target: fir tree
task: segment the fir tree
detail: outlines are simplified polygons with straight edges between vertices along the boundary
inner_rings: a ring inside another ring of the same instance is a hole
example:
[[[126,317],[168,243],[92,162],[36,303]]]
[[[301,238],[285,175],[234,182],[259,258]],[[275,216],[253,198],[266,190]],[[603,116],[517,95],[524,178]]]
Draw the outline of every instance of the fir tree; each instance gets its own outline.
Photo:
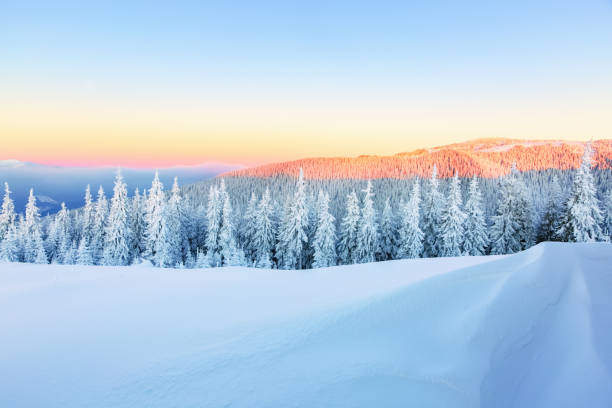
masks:
[[[400,229],[400,245],[399,252],[401,257],[406,258],[419,258],[423,252],[423,243],[424,235],[419,225],[419,221],[420,187],[419,179],[415,179],[410,197],[407,203],[402,205],[402,213]]]
[[[93,265],[93,259],[90,247],[89,246],[86,237],[82,237],[77,250],[76,261],[75,263],[79,265]]]
[[[445,257],[458,256],[462,255],[464,235],[464,224],[466,217],[465,213],[461,210],[462,202],[459,179],[456,173],[450,185],[449,193],[446,206],[442,214],[442,221],[440,227],[441,249],[440,255]]]
[[[609,241],[612,241],[612,188],[608,192],[607,197],[605,201],[605,210],[606,208],[605,215],[604,227],[603,234],[607,237]]]
[[[4,238],[0,243],[0,261],[11,262],[16,262],[20,260],[20,254],[19,250],[20,244],[19,237],[16,224],[14,223],[9,226],[8,230]]]
[[[47,263],[48,261],[43,245],[40,217],[39,211],[36,205],[36,199],[33,192],[33,189],[30,189],[29,197],[25,212],[25,217],[24,221],[21,225],[21,233],[23,238],[24,258],[24,262],[37,263]]]
[[[443,197],[439,189],[439,181],[437,175],[437,166],[434,164],[431,178],[429,179],[428,188],[425,195],[423,205],[423,210],[424,257],[433,257],[440,256],[442,244],[440,234],[440,227],[442,212],[444,205]]]
[[[94,220],[95,210],[90,189],[90,185],[87,185],[84,198],[85,203],[83,209],[81,216],[80,229],[80,234],[78,234],[80,238],[85,237],[88,245],[91,243],[93,235],[93,226]]]
[[[211,267],[221,266],[221,257],[219,243],[219,237],[221,222],[222,207],[221,207],[219,189],[215,186],[211,186],[209,193],[208,204],[206,213],[207,221],[207,234],[206,239],[207,257]]]
[[[603,236],[601,226],[603,219],[596,193],[593,176],[591,172],[591,148],[587,145],[583,157],[582,162],[575,175],[572,189],[568,200],[565,207],[565,213],[560,230],[560,234],[566,241],[573,242],[590,242],[602,240]]]
[[[138,188],[136,188],[132,200],[131,220],[132,236],[132,242],[131,246],[132,256],[133,259],[138,259],[146,250],[145,236],[146,232],[146,225],[144,209],[144,205],[145,201],[142,199]]]
[[[92,236],[90,246],[93,262],[95,264],[101,264],[103,258],[103,254],[108,213],[108,203],[102,186],[100,186],[97,194],[97,198],[93,220]]]
[[[119,171],[114,181],[115,182],[106,231],[104,250],[104,264],[113,266],[128,265],[131,260],[131,254],[132,234],[128,209],[127,196],[127,188]]]
[[[380,241],[379,260],[383,261],[388,260],[396,259],[398,255],[398,244],[399,240],[398,231],[398,226],[395,220],[395,215],[391,206],[389,198],[387,198],[384,205],[380,225]]]
[[[225,198],[221,218],[221,226],[219,232],[219,247],[221,258],[221,262],[223,266],[237,266],[233,263],[236,261],[237,246],[234,237],[234,229],[232,221],[232,209],[228,195],[224,194]]]
[[[308,210],[306,204],[305,186],[303,176],[303,172],[301,169],[300,172],[295,192],[288,204],[286,212],[278,234],[278,242],[276,250],[276,255],[279,261],[279,267],[286,269],[300,269],[304,267],[305,261],[304,252],[308,239],[307,235],[308,217]]]
[[[539,228],[537,238],[537,242],[550,241],[558,241],[562,238],[558,235],[561,228],[562,213],[561,196],[561,191],[557,176],[553,175],[552,179],[549,184],[550,187],[548,203]]]
[[[16,216],[15,209],[13,201],[10,196],[11,192],[8,183],[5,182],[5,193],[1,209],[0,210],[0,242],[2,242],[7,236],[10,230],[15,227]]]
[[[316,230],[313,241],[314,255],[313,268],[326,267],[336,265],[337,258],[335,246],[336,239],[335,224],[335,218],[329,212],[329,194],[319,191],[317,203],[317,212],[316,216],[317,224]]]
[[[376,219],[376,214],[373,205],[372,197],[373,197],[371,181],[368,181],[367,187],[363,192],[365,193],[357,238],[357,261],[363,263],[374,262],[379,248],[378,226]]]
[[[254,192],[252,192],[244,217],[241,230],[241,241],[243,244],[245,256],[248,261],[248,264],[251,265],[256,262],[257,256],[257,249],[254,238],[256,233],[258,201],[257,197]]]
[[[155,250],[155,263],[161,267],[172,267],[183,262],[182,255],[182,232],[180,212],[180,204],[181,198],[179,194],[177,179],[175,178],[170,198],[164,208],[160,238],[158,242],[158,246]]]
[[[153,261],[156,255],[156,250],[160,244],[160,240],[162,223],[162,219],[164,212],[165,196],[162,183],[159,179],[158,171],[156,171],[152,183],[151,187],[148,192],[147,196],[145,212],[145,219],[146,227],[144,235],[145,245],[144,257]]]
[[[341,223],[340,238],[338,245],[338,254],[342,264],[351,264],[357,262],[358,238],[358,235],[360,227],[360,214],[359,201],[354,190],[347,196],[346,205],[346,213]]]
[[[482,208],[482,196],[477,179],[473,177],[469,185],[468,197],[465,206],[466,219],[465,226],[465,232],[463,246],[464,254],[474,256],[485,255],[489,242],[485,217]]]
[[[253,246],[257,249],[256,260],[256,266],[262,268],[270,268],[272,265],[272,260],[275,236],[274,225],[272,219],[272,206],[269,189],[266,189],[260,201],[257,209],[255,225],[255,230],[253,238]]]

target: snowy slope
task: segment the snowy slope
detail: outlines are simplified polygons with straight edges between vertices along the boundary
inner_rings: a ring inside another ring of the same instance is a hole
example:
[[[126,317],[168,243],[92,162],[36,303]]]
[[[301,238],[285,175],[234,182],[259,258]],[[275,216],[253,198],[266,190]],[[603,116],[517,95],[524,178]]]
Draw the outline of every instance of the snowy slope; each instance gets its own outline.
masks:
[[[46,265],[0,264],[0,406],[5,407],[375,407],[612,407],[612,245],[547,243],[512,256],[406,260],[301,271],[271,271],[235,268],[199,270],[163,270],[144,267],[109,268]]]

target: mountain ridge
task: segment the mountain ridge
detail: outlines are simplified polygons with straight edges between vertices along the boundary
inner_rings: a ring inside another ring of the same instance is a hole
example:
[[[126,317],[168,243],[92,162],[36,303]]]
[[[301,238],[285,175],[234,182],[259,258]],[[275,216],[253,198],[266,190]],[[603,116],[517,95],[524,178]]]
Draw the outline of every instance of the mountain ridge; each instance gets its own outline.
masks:
[[[577,168],[587,142],[554,140],[536,140],[485,138],[429,148],[418,149],[386,156],[374,155],[362,155],[355,157],[317,157],[267,164],[223,173],[217,177],[248,177],[297,176],[301,167],[304,171],[304,176],[309,179],[355,179],[425,177],[430,176],[435,163],[440,177],[452,177],[456,170],[460,177],[470,177],[474,175],[489,178],[499,177],[509,172],[514,163],[520,171],[543,170],[552,168],[565,169]],[[606,169],[612,168],[612,139],[602,139],[591,142],[593,150],[593,166]]]

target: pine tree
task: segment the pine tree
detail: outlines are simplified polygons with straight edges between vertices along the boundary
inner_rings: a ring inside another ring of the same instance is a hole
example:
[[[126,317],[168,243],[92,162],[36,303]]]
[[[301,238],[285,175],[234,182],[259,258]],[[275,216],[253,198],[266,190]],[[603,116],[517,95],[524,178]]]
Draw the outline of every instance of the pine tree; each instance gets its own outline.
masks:
[[[16,215],[13,201],[10,196],[11,192],[8,183],[5,182],[5,193],[1,209],[0,210],[0,242],[2,242],[7,236],[12,228],[15,228]]]
[[[232,221],[232,209],[228,195],[224,194],[225,198],[221,218],[221,226],[219,232],[219,244],[222,266],[236,266],[234,263],[236,259],[237,248],[234,236],[234,229]]]
[[[286,269],[300,269],[304,267],[305,261],[304,253],[308,240],[307,234],[308,218],[308,210],[306,204],[305,186],[303,176],[303,172],[301,168],[294,195],[288,204],[283,221],[280,227],[278,235],[278,242],[276,250],[276,255],[279,261],[279,267]]]
[[[419,258],[423,252],[423,245],[424,235],[419,225],[419,207],[421,198],[420,195],[420,184],[418,179],[415,179],[410,197],[407,203],[402,205],[402,213],[400,229],[400,244],[399,253],[402,258]]]
[[[395,220],[395,215],[391,206],[389,198],[387,198],[384,205],[380,225],[380,241],[379,260],[383,261],[388,260],[396,259],[398,255],[398,244],[399,240],[398,231],[398,226]]]
[[[485,255],[489,242],[485,217],[482,208],[482,196],[477,179],[473,177],[469,185],[468,197],[465,206],[466,219],[464,240],[463,244],[464,254],[474,256]]]
[[[591,147],[587,146],[583,155],[582,162],[575,175],[572,189],[568,200],[565,207],[565,213],[560,230],[560,235],[564,237],[566,241],[573,242],[590,242],[603,240],[603,234],[601,228],[603,219],[596,193],[593,176],[591,172]]]
[[[374,262],[379,249],[379,244],[378,227],[372,197],[373,197],[371,181],[368,181],[367,187],[363,192],[365,193],[357,237],[357,261],[363,263]]]
[[[257,208],[255,224],[255,232],[253,238],[253,244],[257,251],[256,258],[256,266],[262,268],[270,268],[272,265],[272,260],[274,245],[275,235],[274,225],[272,219],[272,206],[269,189],[266,188]]]
[[[29,197],[25,212],[25,217],[24,221],[21,225],[21,234],[23,238],[24,258],[24,262],[37,263],[48,263],[47,257],[43,245],[40,217],[39,211],[36,205],[36,199],[33,192],[33,189],[30,189]]]
[[[442,244],[440,234],[440,227],[442,212],[444,205],[444,200],[439,188],[439,181],[437,175],[437,166],[434,164],[431,178],[429,179],[428,188],[425,195],[423,205],[424,213],[423,211],[424,257],[435,257],[440,256]]]
[[[612,189],[609,189],[605,203],[605,210],[606,208],[605,215],[606,215],[604,223],[604,227],[603,234],[607,237],[609,241],[612,241]]]
[[[155,250],[155,260],[157,265],[161,267],[172,267],[183,262],[182,255],[182,231],[180,211],[181,199],[178,186],[177,179],[175,178],[170,198],[164,208],[160,238],[158,242],[158,246]]]
[[[352,264],[357,262],[358,238],[358,234],[360,227],[360,214],[359,201],[355,192],[355,190],[348,194],[346,202],[346,213],[341,223],[340,238],[338,245],[338,254],[342,264]]]
[[[80,233],[78,234],[80,238],[85,237],[86,241],[88,245],[91,243],[93,235],[93,225],[94,221],[95,209],[92,199],[90,188],[90,185],[87,185],[84,198],[85,203],[83,209],[81,216],[80,229]]]
[[[441,248],[441,256],[449,257],[454,256],[460,256],[463,250],[464,230],[464,224],[466,217],[465,213],[461,209],[462,203],[461,192],[458,175],[455,173],[450,186],[447,204],[442,213],[442,221],[440,226]]]
[[[243,244],[245,256],[249,265],[255,263],[257,258],[257,248],[254,239],[256,232],[258,201],[257,197],[254,192],[252,192],[244,217],[241,230],[241,241]]]
[[[220,231],[222,210],[221,206],[219,189],[215,186],[211,186],[209,193],[208,204],[206,213],[207,221],[207,232],[206,239],[207,257],[211,267],[221,266],[221,257],[219,243],[219,235]]]
[[[93,264],[100,264],[102,263],[106,229],[108,213],[108,203],[102,186],[100,186],[97,194],[97,198],[93,220],[92,236],[90,246],[93,262]]]
[[[93,265],[93,259],[90,247],[89,246],[85,237],[82,237],[77,250],[76,261],[75,263],[79,265]]]
[[[138,259],[146,250],[145,234],[146,232],[146,225],[144,209],[144,204],[147,202],[142,199],[138,188],[136,188],[132,200],[131,220],[132,234],[132,240],[131,249],[132,253],[131,257],[134,259]]]
[[[144,235],[145,246],[144,257],[152,261],[156,258],[156,250],[160,244],[160,240],[162,223],[162,219],[164,212],[164,207],[166,199],[163,189],[163,185],[159,179],[158,171],[156,171],[152,183],[151,187],[148,192],[145,211],[145,219],[146,227]]]
[[[537,237],[537,242],[550,241],[559,241],[561,238],[558,233],[561,228],[562,213],[561,196],[561,191],[557,176],[553,175],[552,179],[549,184],[550,187],[548,203],[540,225]]]
[[[60,211],[56,214],[47,238],[47,253],[53,263],[65,263],[64,259],[71,246],[72,234],[71,220],[67,209],[64,203],[62,201]]]
[[[313,241],[314,255],[313,268],[326,267],[336,265],[337,261],[337,256],[335,246],[336,241],[335,218],[329,212],[329,194],[319,191],[317,202],[317,226]]]
[[[0,243],[0,261],[11,262],[16,262],[20,260],[20,254],[19,250],[20,244],[19,237],[16,224],[10,225],[6,234],[4,238]]]
[[[114,181],[115,182],[106,231],[104,250],[104,264],[114,266],[128,265],[131,260],[131,252],[132,234],[128,209],[127,194],[127,188],[119,171]]]

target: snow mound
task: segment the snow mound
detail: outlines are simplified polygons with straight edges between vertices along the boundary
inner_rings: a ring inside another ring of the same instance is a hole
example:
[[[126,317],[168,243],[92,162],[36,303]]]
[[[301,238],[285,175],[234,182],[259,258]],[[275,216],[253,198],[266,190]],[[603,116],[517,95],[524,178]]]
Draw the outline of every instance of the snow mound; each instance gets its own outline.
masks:
[[[167,270],[144,267],[107,268],[51,265],[0,264],[0,406],[7,407],[338,407],[612,407],[612,244],[545,243],[511,256],[404,260],[303,271],[275,271],[232,268],[197,270]]]

